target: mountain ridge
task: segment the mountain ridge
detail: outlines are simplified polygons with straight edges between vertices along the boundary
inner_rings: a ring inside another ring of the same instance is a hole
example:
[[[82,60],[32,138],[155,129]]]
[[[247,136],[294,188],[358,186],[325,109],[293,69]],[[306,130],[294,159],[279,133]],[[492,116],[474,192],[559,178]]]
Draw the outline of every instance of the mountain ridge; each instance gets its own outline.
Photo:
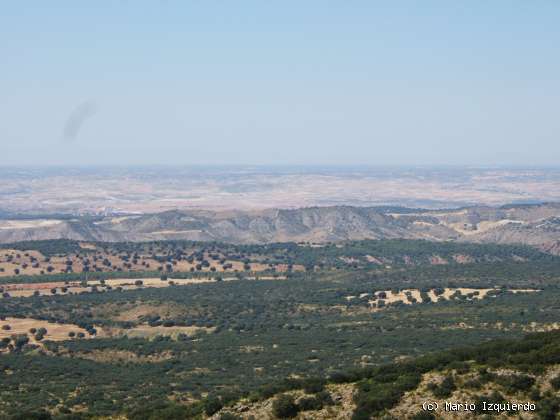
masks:
[[[512,205],[496,207],[478,206],[447,210],[400,209],[389,207],[364,207],[344,206],[310,207],[291,209],[273,209],[249,211],[177,210],[149,214],[99,217],[83,217],[50,219],[0,220],[0,243],[6,243],[30,240],[63,239],[115,242],[131,241],[174,240],[216,241],[242,244],[280,242],[314,242],[319,243],[366,239],[424,239],[436,241],[462,241],[478,243],[528,244],[555,254],[560,253],[560,202],[530,205]]]

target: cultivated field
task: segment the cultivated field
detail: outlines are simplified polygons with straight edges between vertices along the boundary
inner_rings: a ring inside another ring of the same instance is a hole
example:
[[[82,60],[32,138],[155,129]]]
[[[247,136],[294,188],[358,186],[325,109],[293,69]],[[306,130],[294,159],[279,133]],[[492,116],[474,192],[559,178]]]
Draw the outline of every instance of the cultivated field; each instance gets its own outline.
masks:
[[[230,281],[237,280],[237,277],[214,278],[210,277],[204,278],[190,278],[186,279],[180,278],[175,279],[166,277],[163,281],[161,278],[142,278],[126,279],[128,278],[117,279],[99,280],[58,282],[18,283],[8,283],[0,286],[0,291],[2,291],[0,298],[62,295],[88,293],[95,292],[106,292],[114,290],[134,290],[146,288],[159,288],[173,286],[208,283],[220,281]],[[259,276],[258,280],[282,280],[287,278],[281,275],[275,276]],[[257,277],[247,275],[246,280],[256,280]]]
[[[28,318],[22,318],[6,317],[0,320],[0,340],[13,340],[13,336],[26,336],[31,344],[42,346],[42,341],[63,341],[73,339],[88,339],[94,337],[88,331],[74,324],[63,324]],[[44,334],[37,334],[42,328],[46,331]],[[0,347],[0,352],[6,352],[10,350],[6,348],[2,349]]]

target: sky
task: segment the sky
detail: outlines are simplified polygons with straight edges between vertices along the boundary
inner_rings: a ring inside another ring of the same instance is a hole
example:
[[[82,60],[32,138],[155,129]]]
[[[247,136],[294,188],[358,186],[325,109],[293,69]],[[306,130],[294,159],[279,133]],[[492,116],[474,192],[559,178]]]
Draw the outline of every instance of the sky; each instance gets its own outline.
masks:
[[[138,164],[211,165],[237,164],[293,165],[557,165],[560,154],[560,2],[556,1],[330,1],[299,0],[267,1],[38,1],[22,1],[0,4],[0,165],[134,165]]]

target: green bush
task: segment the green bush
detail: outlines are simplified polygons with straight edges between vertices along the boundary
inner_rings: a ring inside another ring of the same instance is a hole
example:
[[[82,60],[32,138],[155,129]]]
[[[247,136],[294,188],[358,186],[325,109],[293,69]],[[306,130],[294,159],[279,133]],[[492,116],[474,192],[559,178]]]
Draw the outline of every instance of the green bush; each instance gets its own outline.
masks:
[[[207,415],[210,416],[214,414],[220,410],[223,406],[221,400],[215,397],[211,396],[208,396],[204,403],[204,410]]]
[[[434,396],[438,398],[447,398],[456,390],[456,386],[454,380],[452,376],[446,376],[440,385],[435,387],[432,391]]]
[[[298,401],[297,405],[300,411],[315,411],[320,410],[323,408],[323,404],[320,398],[314,397],[303,397]]]
[[[284,418],[292,418],[297,416],[299,409],[295,403],[294,399],[291,395],[283,394],[275,399],[272,407],[274,416],[281,419]]]
[[[306,379],[303,384],[303,391],[309,394],[314,394],[320,392],[324,390],[325,383],[324,379],[316,378],[309,378],[311,379]]]
[[[557,376],[550,380],[550,383],[554,390],[560,390],[560,375]]]

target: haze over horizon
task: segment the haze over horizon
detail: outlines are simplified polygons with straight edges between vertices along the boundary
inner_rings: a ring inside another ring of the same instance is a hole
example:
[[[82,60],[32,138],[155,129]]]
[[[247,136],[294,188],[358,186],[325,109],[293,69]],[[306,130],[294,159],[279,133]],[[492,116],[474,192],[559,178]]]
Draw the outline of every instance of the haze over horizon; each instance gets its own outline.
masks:
[[[3,99],[0,103],[2,156],[0,165],[129,165],[152,164],[187,165],[197,164],[288,165],[490,165],[557,166],[560,98],[559,3],[493,2],[401,2],[397,3],[345,2],[219,3],[203,2],[105,2],[82,4],[62,1],[50,3],[35,2],[3,4],[0,25],[0,54],[3,59],[0,82]]]

